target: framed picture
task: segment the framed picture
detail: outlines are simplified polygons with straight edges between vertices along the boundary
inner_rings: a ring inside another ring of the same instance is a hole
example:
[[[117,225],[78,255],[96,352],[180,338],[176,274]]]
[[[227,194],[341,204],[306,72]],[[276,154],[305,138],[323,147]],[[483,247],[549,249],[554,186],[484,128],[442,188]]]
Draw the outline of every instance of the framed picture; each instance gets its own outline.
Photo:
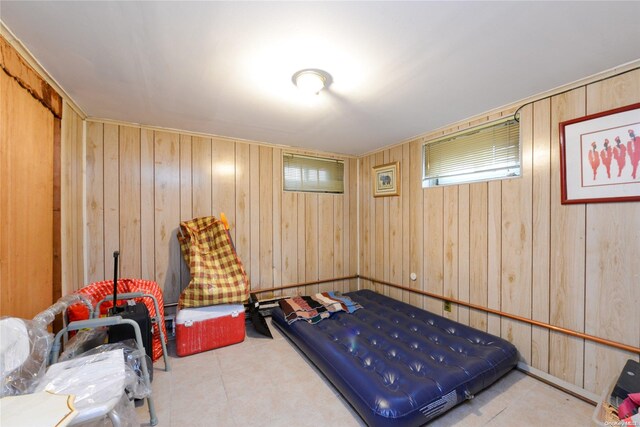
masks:
[[[633,201],[640,201],[640,103],[627,106],[560,123],[561,204]]]
[[[399,163],[396,162],[386,164],[372,167],[373,191],[374,197],[391,196],[395,196],[399,195],[399,181],[400,177],[399,172]]]

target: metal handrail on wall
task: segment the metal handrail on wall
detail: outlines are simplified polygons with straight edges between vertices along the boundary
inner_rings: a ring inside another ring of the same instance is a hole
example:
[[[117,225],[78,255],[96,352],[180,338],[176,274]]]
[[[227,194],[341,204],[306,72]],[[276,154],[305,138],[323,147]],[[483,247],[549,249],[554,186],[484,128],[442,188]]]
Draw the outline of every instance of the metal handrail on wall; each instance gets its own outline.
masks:
[[[303,282],[287,285],[276,287],[261,289],[253,289],[249,292],[256,294],[271,292],[279,290],[301,287],[332,282],[341,281],[345,280],[358,279],[359,276],[355,275],[351,276],[346,276],[335,278],[319,280],[315,281]]]
[[[456,299],[439,295],[424,291],[403,286],[388,282],[363,276],[359,276],[360,279],[369,281],[373,283],[377,283],[412,292],[425,296],[431,297],[446,301],[470,308],[479,310],[529,324],[541,327],[568,335],[580,338],[629,352],[640,354],[640,348],[576,331],[520,316],[498,310],[485,307]]]
[[[271,292],[286,289],[313,285],[346,280],[359,279],[392,287],[398,289],[446,301],[462,306],[482,311],[540,327],[557,332],[587,340],[618,349],[633,353],[640,354],[640,348],[588,334],[557,326],[509,313],[460,300],[428,292],[399,285],[389,282],[359,275],[354,275],[315,281],[303,282],[277,287],[251,290],[252,293],[257,294]]]

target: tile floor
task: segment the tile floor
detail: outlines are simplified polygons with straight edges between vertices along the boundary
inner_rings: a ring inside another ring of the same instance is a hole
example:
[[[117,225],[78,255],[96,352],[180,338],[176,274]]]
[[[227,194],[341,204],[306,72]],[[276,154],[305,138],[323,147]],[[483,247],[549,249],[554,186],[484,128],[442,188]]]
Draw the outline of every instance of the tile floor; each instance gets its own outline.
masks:
[[[251,326],[247,326],[247,337],[242,343],[182,358],[176,357],[172,345],[169,346],[171,372],[164,372],[162,359],[156,362],[152,387],[159,422],[157,427],[202,426],[212,427],[269,426],[366,426],[359,417],[324,378],[292,345],[274,325],[270,325],[274,340],[257,335]],[[514,370],[488,389],[480,393],[472,400],[458,406],[429,424],[436,427],[462,426],[590,426],[594,407],[543,383]],[[142,426],[149,426],[149,415],[146,404],[135,409]]]

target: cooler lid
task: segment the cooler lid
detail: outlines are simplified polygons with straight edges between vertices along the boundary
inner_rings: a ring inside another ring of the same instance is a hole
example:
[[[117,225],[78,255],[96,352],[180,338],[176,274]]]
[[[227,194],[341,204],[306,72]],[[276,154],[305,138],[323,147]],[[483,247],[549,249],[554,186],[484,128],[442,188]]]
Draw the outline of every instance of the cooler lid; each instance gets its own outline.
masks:
[[[225,304],[221,305],[209,306],[203,307],[182,309],[178,311],[176,318],[176,324],[180,325],[188,321],[201,321],[230,315],[234,317],[240,313],[244,313],[244,305],[240,304]]]

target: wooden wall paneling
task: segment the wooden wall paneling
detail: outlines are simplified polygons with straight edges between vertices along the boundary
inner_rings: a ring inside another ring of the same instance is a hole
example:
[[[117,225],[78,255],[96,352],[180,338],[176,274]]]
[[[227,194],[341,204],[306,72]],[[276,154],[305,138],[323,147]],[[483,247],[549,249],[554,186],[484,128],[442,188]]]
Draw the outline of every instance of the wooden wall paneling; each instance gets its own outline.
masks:
[[[367,189],[366,197],[364,201],[365,206],[360,208],[365,210],[367,221],[366,231],[368,239],[367,250],[367,263],[369,271],[369,277],[375,277],[376,273],[375,258],[375,250],[376,234],[375,223],[376,217],[375,202],[372,185],[373,175],[372,167],[376,165],[376,158],[374,154],[370,156],[367,156],[368,162],[368,180],[362,184],[366,185]],[[376,284],[367,282],[365,285],[373,290],[377,290]]]
[[[359,177],[358,170],[358,159],[349,159],[349,184],[350,192],[349,196],[348,225],[344,230],[349,230],[348,246],[349,258],[349,266],[348,275],[354,275],[359,273],[358,267],[359,257],[359,248],[360,244],[358,240],[358,226],[359,222],[358,217],[358,207],[359,203],[358,196],[358,181]],[[358,289],[358,280],[353,279],[349,283],[349,290],[353,291]]]
[[[305,193],[297,193],[297,255],[298,277],[298,282],[303,282],[308,280],[306,274],[306,242],[307,230],[306,207],[307,202]]]
[[[260,213],[259,232],[259,238],[260,288],[273,288],[273,198],[272,194],[273,190],[273,148],[265,146],[259,146],[259,174],[260,178],[259,189],[259,209]],[[268,297],[271,294],[263,294]]]
[[[373,277],[384,280],[385,252],[385,248],[387,244],[384,239],[385,233],[385,228],[388,227],[388,222],[385,223],[384,213],[385,197],[372,197],[372,211],[373,215],[372,228],[372,258],[371,263],[373,272]],[[381,165],[385,163],[384,156],[384,152],[380,152],[374,155],[373,166]],[[376,291],[385,294],[386,287],[376,283],[375,286]]]
[[[422,178],[422,143],[419,139],[409,143],[410,151],[410,166],[409,202],[410,206],[409,215],[409,233],[410,237],[409,241],[410,251],[410,273],[415,273],[417,277],[416,281],[412,281],[411,287],[417,289],[424,290],[425,283],[423,267],[424,258],[423,253],[424,241],[423,236],[424,220]],[[424,298],[416,294],[411,294],[409,299],[411,304],[418,307],[424,307]]]
[[[399,166],[399,174],[398,178],[399,182],[400,195],[388,197],[388,207],[384,208],[389,211],[387,215],[388,221],[388,243],[384,246],[388,248],[388,267],[386,280],[398,284],[403,284],[403,237],[402,222],[403,218],[402,201],[406,196],[402,191],[402,185],[403,181],[402,176],[403,168],[408,167],[403,162],[403,157],[402,146],[399,145],[389,150],[389,158],[388,162],[398,162]],[[389,288],[389,295],[393,298],[399,300],[403,299],[402,291],[394,288]]]
[[[389,197],[384,197],[383,200],[382,230],[383,252],[382,276],[383,280],[387,281],[389,280],[391,259],[390,250],[390,228],[391,224],[389,212],[391,202]],[[386,164],[390,162],[390,150],[383,150],[383,163]],[[390,287],[386,286],[383,286],[384,295],[389,296],[391,291]]]
[[[179,139],[180,189],[180,221],[187,221],[194,218],[193,211],[193,194],[192,175],[193,177],[192,137],[187,135],[180,135]],[[180,293],[188,286],[191,279],[189,267],[186,263],[181,252],[178,261],[180,268]],[[179,228],[176,233],[180,233]]]
[[[318,202],[318,194],[305,193],[305,246],[305,281],[313,281],[318,280],[319,269],[318,262],[319,251]],[[307,286],[306,293],[318,293],[318,285]]]
[[[317,217],[318,248],[317,252],[318,266],[318,279],[328,279],[334,277],[334,240],[335,236],[334,199],[335,196],[328,194],[319,194],[317,197],[318,202]],[[333,282],[320,284],[317,288],[322,292],[333,290]]]
[[[559,326],[581,332],[584,332],[585,240],[585,205],[561,205],[560,200],[560,172],[559,149],[551,149],[551,226],[550,301],[550,323]],[[583,383],[584,339],[571,337],[551,331],[549,353],[555,356],[550,359],[549,374],[582,387]],[[551,113],[552,147],[559,147],[559,135],[558,124],[563,121],[585,115],[585,90],[581,88],[553,97],[551,101]]]
[[[250,162],[248,172],[250,176],[249,184],[250,188],[249,195],[249,203],[250,209],[249,213],[250,221],[250,270],[246,271],[250,274],[252,285],[252,289],[259,289],[263,287],[261,282],[260,271],[261,264],[260,261],[260,226],[261,222],[260,213],[260,183],[261,179],[260,174],[260,146],[252,144],[249,146]]]
[[[435,188],[429,188],[424,191],[424,207],[425,211],[424,218],[424,266],[425,290],[438,295],[443,295],[443,249],[444,245],[443,236],[443,203],[444,187],[437,187]],[[425,305],[425,309],[441,316],[443,312],[443,304],[440,300],[430,297],[426,297]]]
[[[64,255],[61,260],[62,264],[62,284],[61,293],[65,295],[83,286],[83,242],[81,238],[83,234],[82,204],[84,189],[82,146],[83,142],[82,120],[78,115],[67,103],[63,102],[62,136],[61,153],[61,210],[60,214],[61,220],[61,251]]]
[[[603,81],[587,85],[587,109],[586,114],[592,114],[640,102],[640,70],[636,68],[633,70],[612,78],[607,79]]]
[[[629,278],[640,278],[640,264],[633,261],[631,254],[640,254],[640,229],[622,221],[612,220],[612,218],[636,218],[636,223],[640,217],[640,203],[604,203],[587,205],[587,245],[589,249],[586,254],[586,294],[585,311],[589,313],[585,320],[585,332],[597,336],[634,346],[640,347],[640,302],[639,286],[637,281]],[[640,355],[611,348],[587,341],[585,345],[584,389],[600,395],[620,373],[628,358],[639,361]],[[625,311],[623,307],[636,307]]]
[[[336,263],[335,273],[344,276],[349,275],[350,269],[350,228],[349,221],[351,198],[351,188],[350,181],[352,177],[350,167],[350,159],[344,159],[344,191],[343,195],[337,197],[334,205],[337,221],[341,221],[337,231],[340,233],[340,242],[336,242],[337,247],[335,250],[336,257],[340,258]],[[335,284],[335,288],[343,292],[348,292],[350,289],[350,281],[343,281]],[[356,173],[353,178],[357,177]]]
[[[180,152],[179,135],[175,133],[157,131],[154,135],[155,175],[154,180],[155,188],[154,192],[155,198],[155,273],[156,281],[163,292],[165,303],[176,303],[180,293],[180,252],[179,243],[176,236],[180,220]]]
[[[360,216],[360,274],[366,277],[372,277],[373,273],[371,269],[371,223],[370,219],[371,215],[371,207],[370,198],[372,197],[371,186],[371,174],[370,157],[366,156],[359,159],[360,165],[360,198],[359,202]],[[369,282],[362,282],[361,285],[365,288],[369,288],[373,285]]]
[[[459,250],[458,246],[459,240],[459,186],[448,186],[443,188],[443,295],[455,299],[459,299]],[[458,308],[456,304],[451,304],[451,312],[442,310],[444,316],[456,321],[458,320]]]
[[[496,180],[487,182],[487,281],[488,285],[487,290],[487,303],[489,308],[501,310],[501,289],[502,233],[501,229],[502,219],[502,181]],[[487,332],[500,336],[501,334],[501,323],[499,315],[488,314],[487,319]]]
[[[551,187],[550,164],[551,148],[550,99],[544,99],[533,104],[533,142],[532,225],[532,314],[532,319],[549,323],[549,274],[550,252],[550,197]],[[531,366],[544,372],[548,372],[549,360],[549,331],[545,328],[532,325],[531,360]]]
[[[195,136],[191,138],[191,170],[192,214],[193,218],[204,217],[212,215],[219,215],[213,210],[212,200],[213,192],[212,185],[215,180],[212,168],[215,160],[212,156],[212,142],[211,138],[197,137]],[[236,184],[235,182],[236,178],[234,174],[231,184],[227,181],[226,185],[231,185],[235,192]],[[236,232],[235,227],[231,231]],[[237,202],[234,198],[233,202]],[[234,212],[236,207],[234,206]]]
[[[65,101],[63,107],[61,155],[60,159],[61,165],[61,210],[60,214],[61,226],[61,251],[63,255],[61,261],[61,294],[65,295],[78,289],[84,285],[83,205],[84,182],[83,135],[83,121],[80,117]]]
[[[220,213],[224,212],[229,222],[231,239],[235,239],[236,223],[236,203],[235,174],[236,168],[235,161],[235,142],[229,140],[217,138],[212,138],[211,159],[211,208],[210,214],[220,219]]]
[[[470,203],[470,185],[464,184],[458,186],[458,230],[457,234],[458,238],[458,298],[463,301],[470,302],[470,262],[471,258],[470,253],[470,214],[471,210]],[[468,307],[458,306],[457,309],[459,322],[468,325],[470,324],[470,311]]]
[[[74,290],[73,280],[76,270],[77,251],[75,245],[74,236],[75,212],[73,208],[73,202],[78,199],[74,188],[76,167],[74,163],[75,141],[75,134],[74,129],[75,123],[73,110],[69,108],[67,103],[63,102],[62,108],[61,137],[60,156],[59,160],[60,166],[60,208],[56,213],[54,204],[54,222],[60,220],[60,251],[66,255],[61,260],[61,286],[60,290],[61,294],[70,292]]]
[[[145,128],[141,129],[140,152],[140,173],[141,227],[141,278],[156,281],[155,271],[155,162],[154,131]]]
[[[105,276],[104,265],[104,213],[103,190],[103,169],[104,165],[103,140],[103,123],[87,121],[86,152],[86,235],[87,268],[86,279],[88,283],[103,280]]]
[[[585,332],[635,346],[640,348],[640,310],[612,309],[616,307],[640,307],[640,294],[636,278],[640,277],[640,264],[632,261],[631,254],[640,254],[640,228],[620,219],[640,218],[640,203],[636,202],[621,203],[594,203],[586,206],[586,289],[585,313],[589,313],[585,320]],[[640,355],[613,349],[586,341],[585,346],[584,388],[598,394],[602,393],[619,374],[627,359],[640,360]],[[622,106],[640,102],[640,69],[620,76],[587,86],[587,114],[592,114]],[[623,140],[628,139],[627,135],[620,135]],[[636,127],[636,134],[640,133],[640,129]]]
[[[119,126],[114,124],[104,124],[103,134],[104,150],[104,172],[103,176],[104,188],[104,234],[103,238],[104,250],[104,276],[97,280],[107,280],[113,277],[113,269],[114,263],[113,252],[120,249],[120,241],[119,237],[120,223],[119,212],[121,208],[119,197],[119,185],[114,184],[119,182],[120,177],[119,172]]]
[[[288,284],[300,282],[298,275],[298,262],[299,258],[298,251],[298,201],[299,193],[285,191],[282,195],[282,280],[283,284]],[[283,294],[288,295],[295,294],[295,289],[291,289],[283,290]]]
[[[282,156],[282,150],[277,148],[273,148],[272,159],[272,179],[273,177],[272,191],[273,231],[272,229],[273,243],[273,259],[272,263],[273,273],[273,287],[287,284],[282,282],[282,208],[283,186],[282,179],[283,175]],[[279,290],[275,295],[280,295]]]
[[[407,288],[411,287],[410,269],[409,232],[409,201],[410,197],[409,190],[410,155],[409,144],[402,144],[402,149],[400,167],[400,226],[402,258],[402,264],[399,275],[400,279],[399,283]],[[408,291],[402,291],[400,300],[409,303],[411,298]]]
[[[252,290],[254,286],[251,276],[252,261],[251,254],[251,223],[250,194],[250,178],[251,174],[250,149],[250,144],[237,142],[235,145],[236,154],[235,171],[235,191],[236,197],[235,201],[236,221],[234,242],[237,253],[245,268],[246,273],[250,276]]]
[[[333,235],[333,254],[334,260],[333,265],[333,277],[340,277],[345,276],[345,238],[344,227],[345,219],[344,208],[345,200],[349,198],[345,190],[345,193],[331,196],[333,203],[333,216],[334,220]],[[342,281],[338,281],[331,284],[331,290],[336,290],[344,293],[344,287],[349,283]]]
[[[401,226],[400,233],[402,236],[401,249],[402,247],[402,266],[399,273],[401,280],[399,283],[406,287],[411,287],[410,272],[410,243],[409,228],[410,206],[410,148],[409,144],[402,144],[401,179]],[[402,291],[402,296],[401,301],[410,303],[410,295],[409,291]]]
[[[5,268],[4,260],[11,250],[11,244],[8,238],[4,238],[6,232],[5,227],[9,227],[8,217],[9,215],[8,210],[11,205],[12,199],[9,192],[4,190],[10,186],[12,181],[11,174],[11,154],[8,142],[12,136],[8,127],[3,123],[8,123],[11,118],[8,113],[10,111],[10,99],[8,94],[12,85],[14,90],[19,87],[16,82],[12,83],[10,76],[3,72],[0,72],[0,91],[3,95],[0,99],[0,120],[2,120],[3,126],[0,127],[0,190],[0,233],[0,260],[2,260],[2,268],[0,268],[0,315],[8,315],[13,312],[15,301],[12,288],[8,286],[2,286],[2,284],[7,283],[12,279],[13,268],[8,264]]]
[[[501,299],[503,311],[529,318],[531,317],[532,246],[532,148],[533,144],[532,105],[527,105],[520,112],[521,178],[502,180],[502,280]],[[528,364],[531,364],[531,325],[502,318],[502,336],[515,344],[519,351],[521,360]]]
[[[57,301],[62,295],[62,239],[61,198],[61,186],[62,182],[61,171],[62,130],[62,123],[61,118],[53,116],[52,143],[52,185],[53,189],[52,198],[52,244],[51,248],[52,254],[51,301]],[[54,323],[54,328],[61,327],[61,319],[57,319]]]
[[[92,196],[100,196],[103,207],[105,182],[117,180],[118,184],[106,197],[119,202],[113,213],[117,221],[103,219],[88,224],[89,241],[98,233],[89,228],[94,224],[100,227],[102,236],[118,228],[118,239],[139,247],[139,260],[132,259],[140,273],[130,274],[151,278],[170,287],[165,293],[173,293],[176,300],[188,277],[177,242],[173,242],[181,220],[218,213],[214,205],[223,205],[231,224],[237,251],[254,280],[254,289],[282,284],[284,271],[291,282],[346,274],[349,269],[357,270],[357,220],[358,168],[357,159],[346,159],[345,195],[307,195],[303,193],[292,193],[285,197],[281,190],[281,149],[256,144],[235,142],[222,138],[206,138],[170,132],[155,132],[150,129],[93,122],[89,127],[88,141],[99,138],[100,176],[95,181],[100,191],[91,191]],[[103,263],[112,259],[103,244],[100,249],[101,273],[96,279],[101,280],[110,275]],[[94,159],[97,147],[88,147],[88,183],[96,170]],[[355,281],[326,285],[344,290],[358,286]],[[104,169],[110,163],[104,155],[104,134],[108,140],[107,156],[111,156],[111,178]],[[319,235],[321,228],[331,229],[333,239],[320,241]],[[185,279],[184,283],[173,284],[171,276],[178,265],[176,277]],[[132,203],[139,206],[138,212],[125,211],[127,205]],[[287,223],[289,227],[287,242],[283,241]],[[137,233],[129,225],[138,227]],[[167,230],[171,223],[175,228]]]
[[[0,271],[0,315],[31,318],[51,304],[54,290],[54,202],[54,154],[56,133],[54,116],[41,103],[25,90],[3,69],[0,73],[0,123],[0,189],[0,257],[2,264]],[[33,268],[35,262],[39,268]]]
[[[75,272],[71,288],[63,289],[63,296],[85,285],[85,272],[84,215],[85,178],[84,141],[84,121],[79,115],[74,113],[74,128],[75,132],[73,156],[74,170],[74,176],[70,184],[73,186],[73,213],[74,247],[74,270]]]
[[[469,186],[469,210],[471,214],[469,218],[468,254],[469,258],[469,302],[487,307],[488,301],[488,223],[488,183],[474,183]],[[480,330],[487,331],[488,314],[479,310],[470,310],[469,321],[471,326]]]
[[[121,277],[127,277],[140,278],[142,272],[141,267],[141,191],[140,128],[127,126],[119,126],[119,184],[120,204],[119,208],[120,260],[120,271]]]

